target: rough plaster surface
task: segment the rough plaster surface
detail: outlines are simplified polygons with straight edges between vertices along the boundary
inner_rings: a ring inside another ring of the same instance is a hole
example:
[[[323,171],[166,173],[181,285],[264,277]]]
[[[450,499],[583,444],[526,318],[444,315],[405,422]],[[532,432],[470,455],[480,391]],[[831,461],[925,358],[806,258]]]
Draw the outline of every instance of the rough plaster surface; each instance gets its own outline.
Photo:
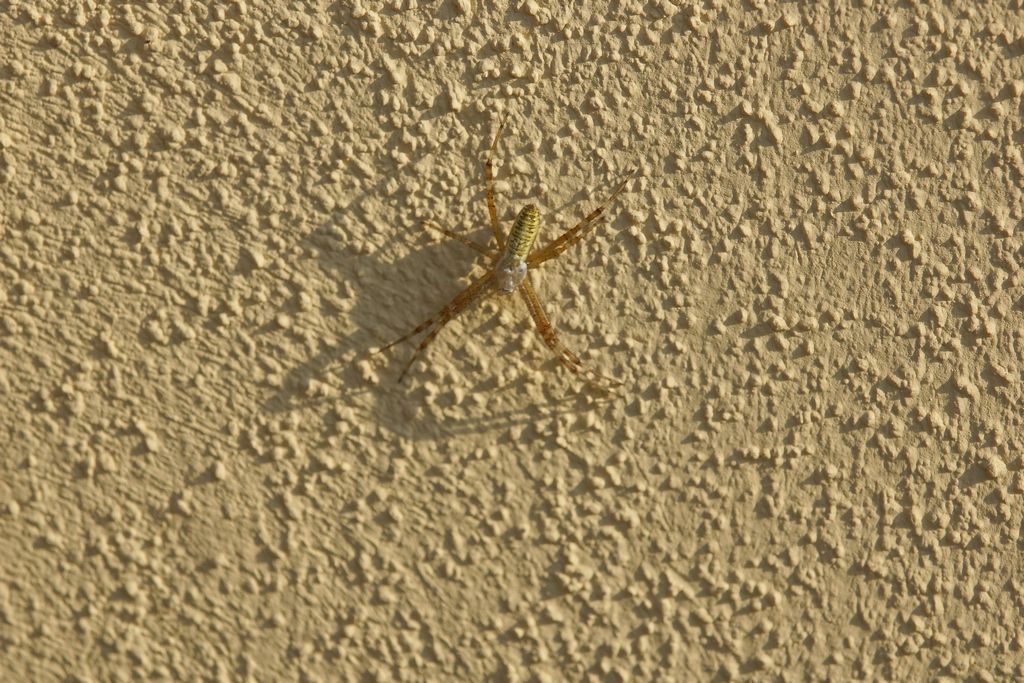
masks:
[[[4,680],[411,680],[1007,680],[1022,677],[1022,340],[1024,15],[1020,3],[699,1],[527,3],[451,2],[40,2],[0,0],[0,666]],[[491,300],[446,329],[401,387],[394,380],[414,345],[361,359],[441,307],[480,265],[474,252],[417,228],[426,216],[486,241],[481,158],[504,113],[510,121],[497,153],[498,208],[505,225],[525,201],[541,204],[546,241],[587,212],[630,167],[640,170],[600,231],[538,274],[538,290],[555,325],[592,368],[627,383],[618,397],[596,394],[553,363],[516,299]]]

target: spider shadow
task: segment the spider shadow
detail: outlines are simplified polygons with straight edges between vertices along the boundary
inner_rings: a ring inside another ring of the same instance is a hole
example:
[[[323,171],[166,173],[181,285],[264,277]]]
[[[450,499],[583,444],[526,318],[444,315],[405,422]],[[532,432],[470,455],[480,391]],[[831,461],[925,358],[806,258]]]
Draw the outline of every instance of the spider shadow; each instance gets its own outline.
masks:
[[[433,397],[418,377],[418,369],[429,364],[443,343],[436,343],[423,352],[403,384],[396,379],[418,343],[419,336],[377,356],[373,351],[412,329],[428,315],[436,312],[465,286],[459,280],[470,273],[481,274],[488,265],[486,258],[453,241],[435,238],[413,225],[408,226],[416,247],[395,263],[360,253],[334,229],[334,219],[304,237],[303,251],[314,264],[295,264],[304,273],[316,268],[327,275],[325,280],[338,283],[340,292],[334,297],[324,296],[321,313],[331,328],[337,321],[349,331],[335,341],[322,340],[316,353],[286,371],[280,387],[264,401],[263,409],[274,414],[320,408],[326,415],[342,405],[394,435],[414,440],[493,431],[535,423],[539,408],[535,404],[502,413],[489,409],[470,417],[434,419],[434,411],[419,410],[424,403],[432,402],[444,409],[455,407],[450,391]],[[490,334],[498,325],[494,300],[503,306],[519,304],[513,298],[503,301],[490,297],[488,301],[476,304],[443,329],[440,335],[473,338]],[[484,370],[468,368],[461,377],[473,383],[462,388],[466,396],[486,404],[499,392],[524,393],[527,382],[525,375],[503,386]],[[577,392],[544,404],[549,415],[578,411],[585,398]],[[451,363],[463,367],[474,364],[471,355],[456,345],[450,349]],[[374,386],[364,375],[364,359],[378,378]],[[494,350],[495,355],[506,356],[520,351],[510,348]],[[472,236],[481,244],[489,234],[485,229]],[[544,365],[556,375],[554,359]],[[526,313],[517,310],[517,319]]]

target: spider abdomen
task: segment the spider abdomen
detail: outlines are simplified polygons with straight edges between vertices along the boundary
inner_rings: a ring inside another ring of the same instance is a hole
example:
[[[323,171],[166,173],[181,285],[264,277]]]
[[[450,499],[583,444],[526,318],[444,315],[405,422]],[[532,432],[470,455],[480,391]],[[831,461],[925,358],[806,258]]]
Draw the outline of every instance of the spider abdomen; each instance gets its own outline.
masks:
[[[536,205],[530,204],[522,209],[517,216],[508,236],[505,255],[508,261],[525,261],[531,250],[538,234],[540,213]]]

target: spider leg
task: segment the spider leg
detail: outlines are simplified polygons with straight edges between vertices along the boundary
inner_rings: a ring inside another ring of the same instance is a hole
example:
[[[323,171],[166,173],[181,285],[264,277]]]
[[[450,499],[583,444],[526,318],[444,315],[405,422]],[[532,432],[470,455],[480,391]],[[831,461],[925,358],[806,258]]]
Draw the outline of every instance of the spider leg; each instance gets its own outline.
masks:
[[[535,267],[559,255],[570,247],[580,241],[596,227],[598,221],[603,214],[607,206],[611,204],[624,189],[627,182],[635,175],[636,171],[631,171],[620,183],[607,199],[607,200],[588,214],[574,227],[569,229],[556,239],[543,247],[536,250],[527,258],[528,267]]]
[[[487,280],[490,273],[488,273],[475,280],[447,304],[441,311],[422,322],[409,332],[401,337],[376,350],[374,354],[382,353],[399,344],[422,332],[430,327],[436,322],[443,318],[450,308],[458,302],[460,298],[466,295]]]
[[[543,310],[541,304],[529,277],[517,288],[528,309],[539,334],[550,350],[555,353],[560,363],[575,374],[579,373],[582,362],[578,357],[561,342]]]
[[[507,115],[502,118],[497,132],[487,154],[484,165],[486,192],[486,198],[491,228],[499,251],[504,249],[504,239],[501,233],[498,221],[493,189],[493,178],[492,157],[500,136],[507,120]]]
[[[493,251],[462,235],[439,225],[429,220],[422,221],[422,226],[436,231],[441,233],[448,237],[457,241],[481,254],[494,257]]]
[[[382,348],[378,352],[382,352],[430,328],[429,333],[424,337],[403,369],[398,379],[400,383],[420,354],[434,339],[443,327],[467,308],[486,294],[493,284],[493,271],[490,271],[474,281],[452,299],[438,314],[423,322],[406,335]]]
[[[526,304],[538,332],[547,347],[554,353],[561,364],[575,375],[579,376],[591,385],[601,389],[608,388],[601,382],[596,380],[592,377],[582,376],[583,364],[579,357],[562,343],[544,311],[531,281],[528,276],[517,289]],[[587,372],[601,379],[605,383],[616,386],[622,383],[592,372]]]

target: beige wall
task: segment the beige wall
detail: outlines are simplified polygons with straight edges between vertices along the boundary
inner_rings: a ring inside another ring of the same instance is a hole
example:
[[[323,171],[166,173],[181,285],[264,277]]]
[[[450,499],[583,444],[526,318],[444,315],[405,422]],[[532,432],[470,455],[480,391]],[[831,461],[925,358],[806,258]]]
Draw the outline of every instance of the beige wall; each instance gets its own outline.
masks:
[[[6,1],[0,4],[0,663],[5,680],[485,681],[812,680],[1009,680],[1021,677],[1021,402],[1024,32],[1020,3],[639,1],[546,3],[287,2],[60,3]],[[471,249],[418,226],[426,218],[487,243],[482,159],[503,115],[509,122],[495,153],[497,208],[504,230],[524,203],[540,205],[542,246],[591,210],[631,168],[639,171],[593,235],[531,275],[548,318],[588,369],[624,382],[611,397],[574,378],[552,358],[517,297],[492,297],[447,325],[400,385],[395,382],[417,342],[366,357],[437,311],[490,263]]]

